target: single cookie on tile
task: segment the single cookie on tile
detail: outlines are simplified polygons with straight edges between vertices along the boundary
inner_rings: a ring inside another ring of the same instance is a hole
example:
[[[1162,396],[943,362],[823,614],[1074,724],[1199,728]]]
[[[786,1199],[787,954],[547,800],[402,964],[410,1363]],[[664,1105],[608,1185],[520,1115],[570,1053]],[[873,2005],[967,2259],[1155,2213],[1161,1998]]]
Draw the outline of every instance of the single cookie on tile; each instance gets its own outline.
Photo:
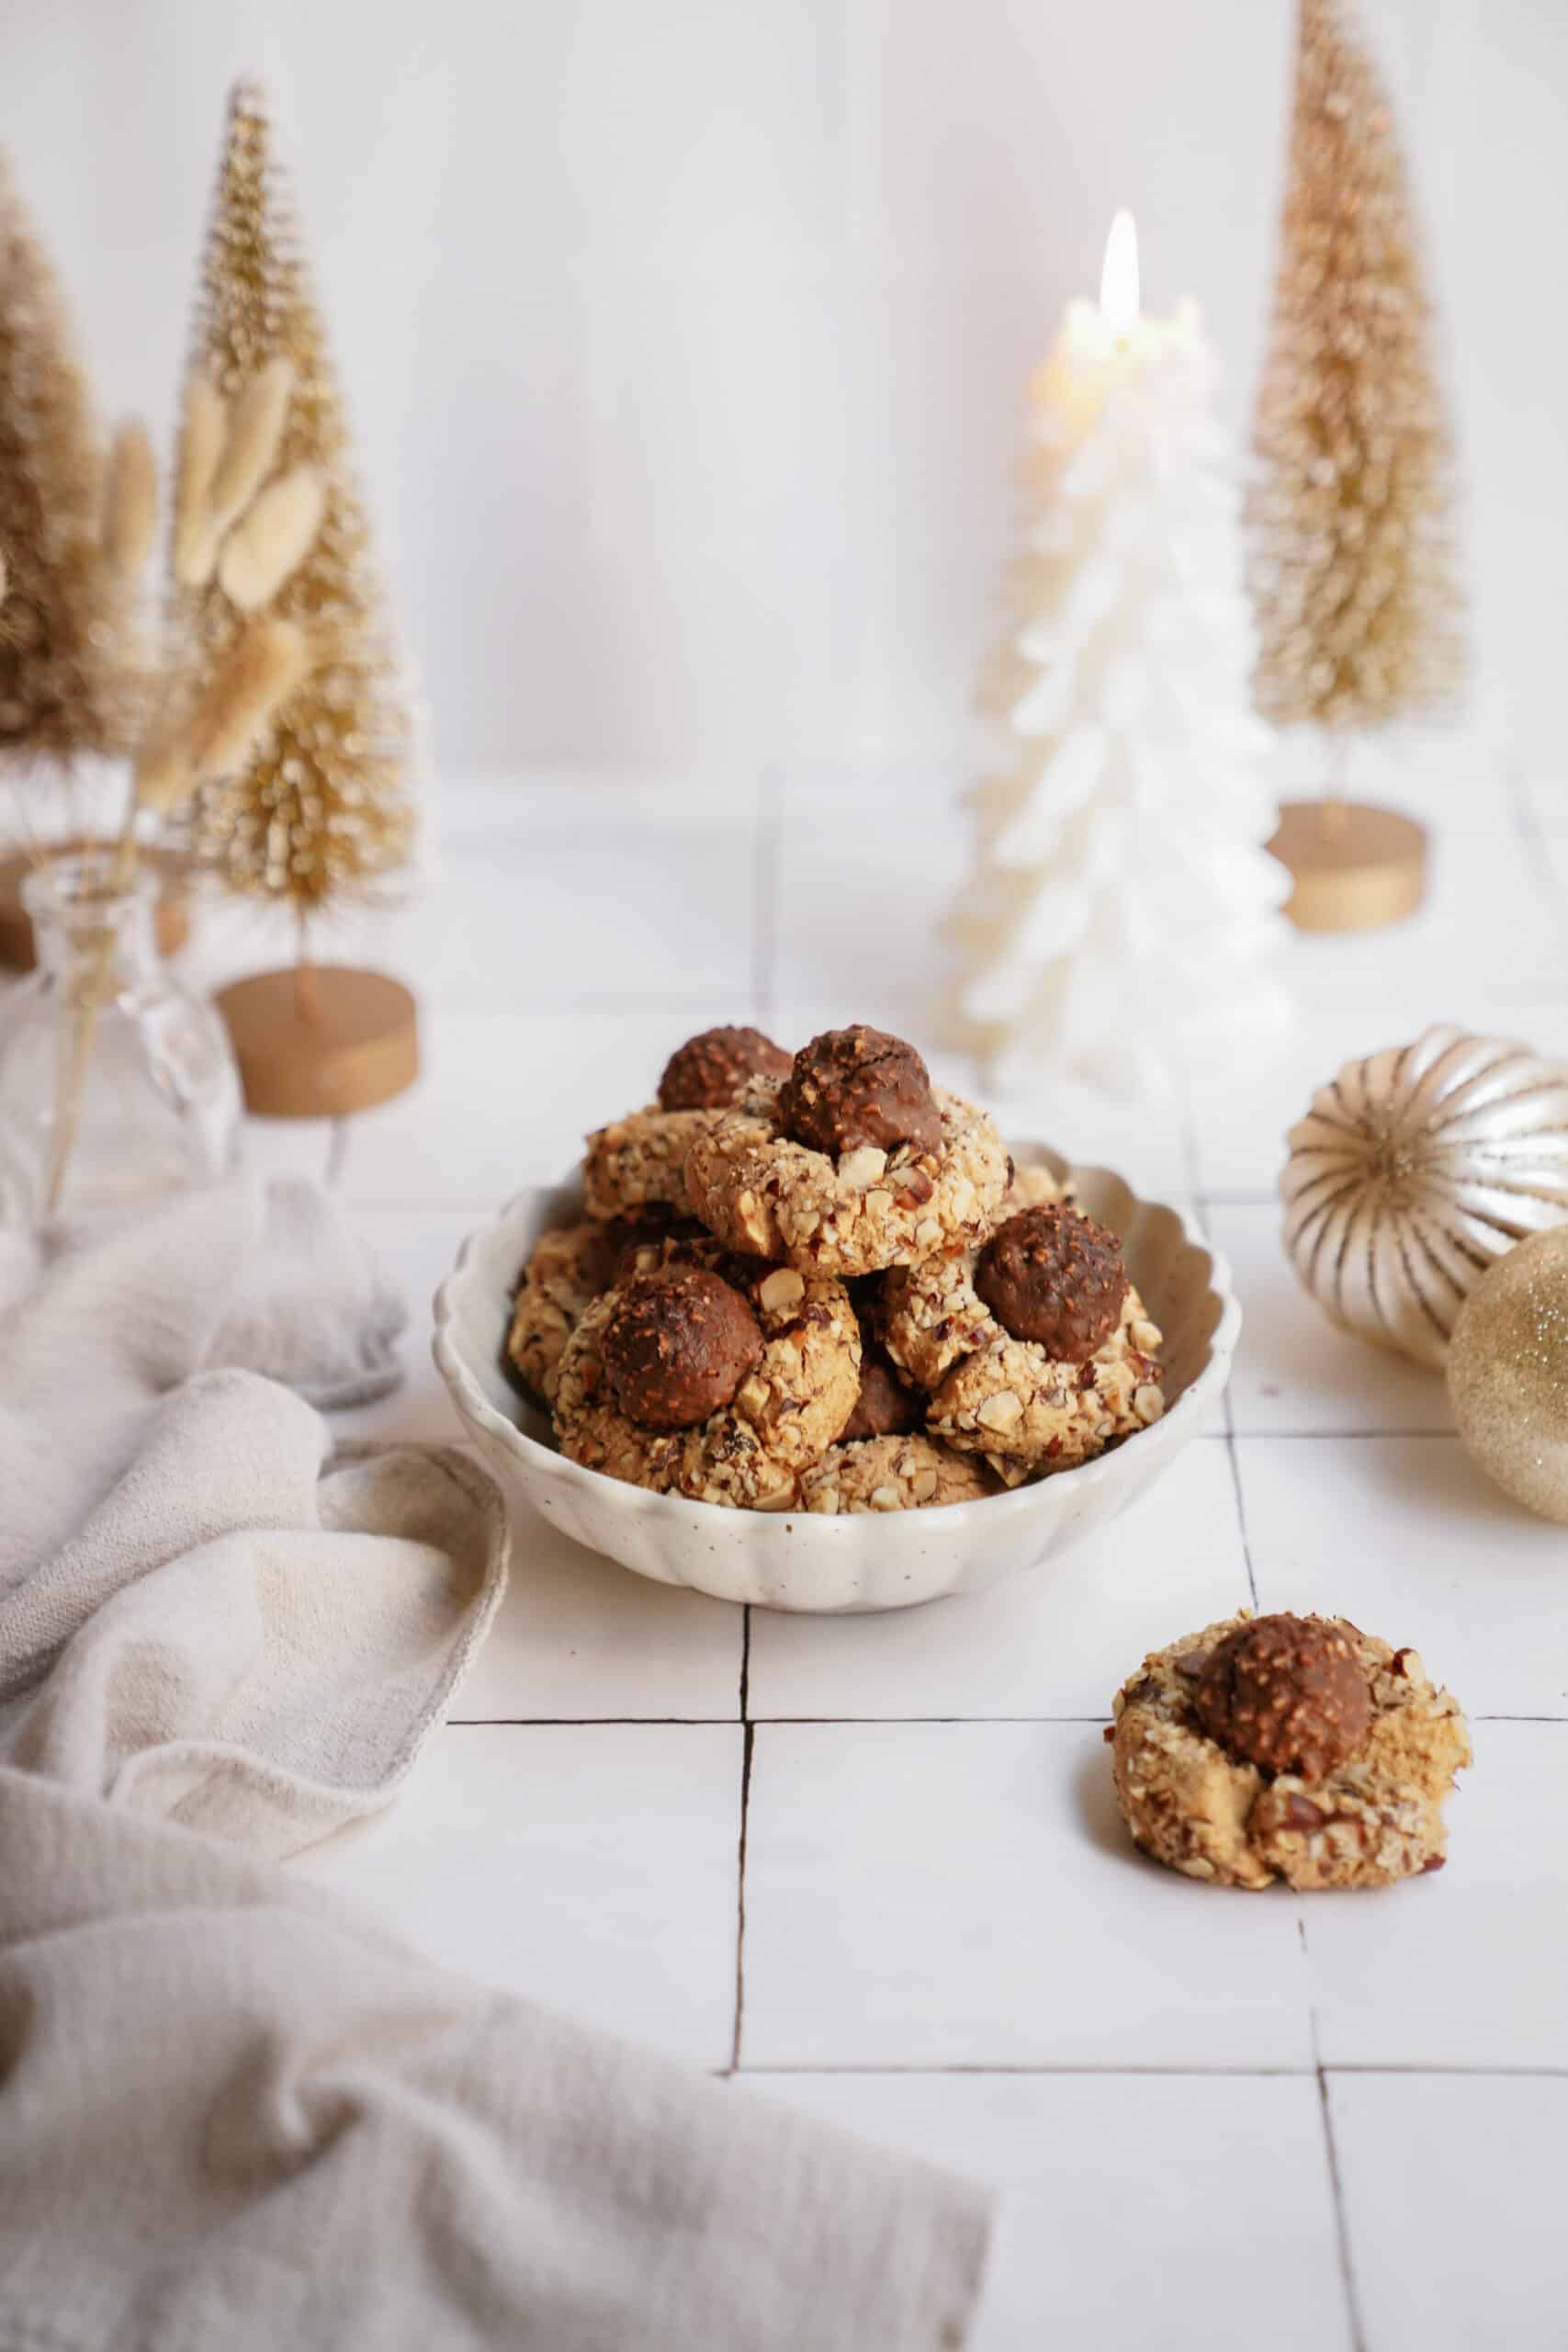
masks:
[[[591,1303],[563,1351],[556,1392],[556,1424],[562,1452],[570,1459],[632,1483],[735,1508],[784,1509],[795,1504],[801,1476],[831,1444],[853,1408],[860,1380],[861,1341],[853,1308],[841,1283],[762,1264],[745,1270],[729,1263],[735,1281],[701,1265],[670,1264],[634,1278]]]
[[[853,1277],[909,1261],[935,1249],[983,1239],[1009,1180],[1006,1150],[989,1115],[932,1086],[915,1048],[875,1030],[859,1027],[821,1035],[796,1056],[788,1080],[757,1080],[691,1146],[686,1170],[689,1198],[697,1215],[732,1248],[809,1272]]]
[[[724,1026],[699,1033],[677,1048],[664,1067],[656,1102],[588,1136],[583,1168],[585,1206],[590,1216],[606,1218],[656,1204],[686,1207],[685,1163],[694,1140],[712,1126],[717,1114],[733,1102],[739,1088],[755,1075],[781,1078],[790,1068],[790,1057],[756,1029]]]
[[[999,1226],[979,1255],[955,1252],[888,1277],[883,1301],[884,1339],[896,1363],[930,1391],[928,1430],[962,1451],[981,1453],[1008,1486],[1077,1465],[1156,1420],[1165,1409],[1157,1353],[1162,1338],[1127,1274],[1114,1237],[1065,1203],[1023,1209]]]
[[[983,1464],[919,1433],[872,1436],[834,1444],[801,1480],[800,1498],[807,1511],[823,1515],[934,1508],[985,1498],[998,1490]]]
[[[1280,1614],[1255,1618],[1244,1612],[1151,1653],[1113,1701],[1112,1768],[1118,1804],[1134,1840],[1156,1860],[1200,1881],[1258,1890],[1280,1878],[1297,1890],[1371,1888],[1441,1867],[1447,1855],[1443,1800],[1472,1753],[1465,1720],[1451,1694],[1430,1681],[1416,1654],[1365,1634],[1347,1620]]]

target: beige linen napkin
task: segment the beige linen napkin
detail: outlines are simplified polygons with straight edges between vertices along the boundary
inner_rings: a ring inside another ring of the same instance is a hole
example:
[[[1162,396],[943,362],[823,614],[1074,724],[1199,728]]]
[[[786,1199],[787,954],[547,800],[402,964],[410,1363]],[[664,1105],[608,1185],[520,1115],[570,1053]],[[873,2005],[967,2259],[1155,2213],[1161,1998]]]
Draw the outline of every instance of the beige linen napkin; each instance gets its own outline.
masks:
[[[274,1861],[389,1799],[443,1712],[502,1595],[505,1532],[495,1490],[465,1454],[439,1448],[333,1456],[321,1418],[290,1390],[232,1363],[244,1346],[321,1392],[375,1362],[375,1282],[330,1236],[337,1211],[317,1200],[287,1223],[310,1247],[276,1250],[276,1202],[243,1182],[186,1199],[44,1264],[28,1244],[0,1236],[0,2352],[436,2352],[479,2346],[555,2352],[934,2352],[964,2343],[984,2246],[983,2200],[964,2186],[440,1972]],[[345,1272],[335,1314],[321,1313],[334,1266]]]

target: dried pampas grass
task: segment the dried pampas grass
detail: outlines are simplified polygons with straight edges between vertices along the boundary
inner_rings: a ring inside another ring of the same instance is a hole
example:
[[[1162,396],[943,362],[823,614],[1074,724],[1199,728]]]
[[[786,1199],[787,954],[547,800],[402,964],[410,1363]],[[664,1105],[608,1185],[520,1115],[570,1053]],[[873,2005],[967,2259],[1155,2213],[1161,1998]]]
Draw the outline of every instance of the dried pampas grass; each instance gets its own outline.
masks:
[[[270,471],[277,457],[295,383],[295,368],[289,357],[273,358],[243,386],[233,401],[227,437],[208,501],[211,525],[219,539],[254,496]]]
[[[102,541],[106,562],[124,580],[133,579],[141,570],[150,552],[157,524],[157,470],[146,427],[136,418],[129,418],[120,425],[114,438],[107,471]]]
[[[173,561],[176,580],[185,586],[199,586],[209,578],[219,542],[210,523],[209,503],[214,479],[221,458],[228,430],[228,407],[211,377],[201,371],[193,376],[187,388],[179,450]]]
[[[316,468],[301,465],[267,485],[225,540],[218,568],[218,580],[225,594],[242,612],[254,613],[269,602],[288,579],[310,548],[320,527],[325,505],[325,485]]]
[[[255,624],[241,637],[205,690],[167,729],[150,737],[136,763],[135,786],[137,805],[164,814],[178,807],[198,785],[231,773],[243,763],[261,732],[314,666],[314,650],[305,632],[291,622],[269,620]]]

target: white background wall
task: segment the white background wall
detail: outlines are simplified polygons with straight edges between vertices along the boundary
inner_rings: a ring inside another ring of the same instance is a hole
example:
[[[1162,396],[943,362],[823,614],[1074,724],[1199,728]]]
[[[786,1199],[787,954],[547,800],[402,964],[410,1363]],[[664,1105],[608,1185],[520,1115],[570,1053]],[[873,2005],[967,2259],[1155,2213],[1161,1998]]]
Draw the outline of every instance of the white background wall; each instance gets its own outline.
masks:
[[[769,760],[962,760],[969,684],[1003,549],[1025,379],[1070,291],[1093,289],[1108,216],[1123,202],[1138,214],[1149,307],[1195,291],[1230,366],[1234,419],[1244,420],[1265,319],[1283,152],[1291,31],[1289,0],[277,0],[250,8],[186,0],[0,0],[0,134],[68,279],[107,404],[144,407],[167,433],[227,77],[246,63],[268,74],[285,127],[400,607],[425,676],[448,773],[596,766],[704,770]],[[1364,0],[1390,75],[1421,193],[1470,483],[1481,735],[1488,752],[1553,767],[1568,628],[1568,0]]]

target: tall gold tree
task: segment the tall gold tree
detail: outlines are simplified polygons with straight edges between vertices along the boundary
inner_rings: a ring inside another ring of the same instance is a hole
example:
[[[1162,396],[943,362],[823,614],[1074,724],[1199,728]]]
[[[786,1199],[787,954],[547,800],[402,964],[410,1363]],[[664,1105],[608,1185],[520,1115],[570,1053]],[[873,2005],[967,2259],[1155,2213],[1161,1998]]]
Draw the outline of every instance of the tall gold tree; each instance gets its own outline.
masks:
[[[238,498],[310,477],[321,485],[321,514],[307,551],[270,609],[307,631],[314,664],[235,773],[203,791],[197,803],[192,844],[229,887],[293,910],[304,938],[310,919],[339,899],[366,893],[409,861],[414,828],[407,764],[411,724],[351,455],[346,422],[288,187],[275,157],[265,95],[253,82],[241,82],[231,95],[213,209],[201,267],[180,455],[181,510],[187,519],[205,504],[225,513]],[[248,624],[231,573],[177,531],[173,554],[175,636],[194,658],[196,674],[216,671]],[[203,401],[214,390],[227,405],[233,427],[227,451],[203,431]],[[244,478],[248,422],[271,484]]]
[[[1372,727],[1447,702],[1459,686],[1463,658],[1451,520],[1453,469],[1450,439],[1436,371],[1406,175],[1388,99],[1375,63],[1357,35],[1351,0],[1300,0],[1294,105],[1272,334],[1256,417],[1257,481],[1249,498],[1250,579],[1261,639],[1253,690],[1259,713],[1282,726],[1312,721],[1336,730]]]
[[[0,756],[9,767],[125,750],[134,724],[121,668],[127,581],[107,553],[104,541],[105,451],[61,289],[4,162],[0,160],[0,540],[9,574],[0,631]]]

